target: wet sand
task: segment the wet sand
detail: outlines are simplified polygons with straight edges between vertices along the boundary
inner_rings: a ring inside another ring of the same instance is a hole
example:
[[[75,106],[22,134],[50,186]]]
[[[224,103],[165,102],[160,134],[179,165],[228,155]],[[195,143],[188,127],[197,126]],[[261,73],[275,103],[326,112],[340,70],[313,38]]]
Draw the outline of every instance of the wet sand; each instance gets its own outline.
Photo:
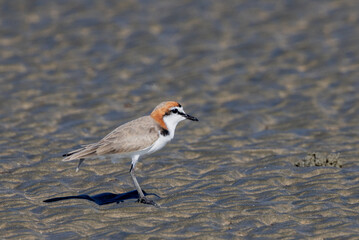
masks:
[[[355,1],[185,1],[179,2],[157,1],[0,1],[0,20],[0,237],[6,239],[150,239],[256,239],[359,239],[359,169],[358,165],[359,133],[359,64],[359,4]],[[120,193],[135,190],[129,174],[130,160],[123,159],[118,163],[98,159],[85,162],[77,174],[75,162],[61,162],[61,155],[81,145],[96,142],[120,124],[149,113],[160,101],[178,100],[187,112],[199,118],[198,124],[180,123],[174,140],[161,151],[139,160],[136,174],[145,192],[158,194],[161,199],[151,196],[162,208],[157,208],[136,203],[133,199],[118,204],[98,205],[93,202],[78,199],[44,204],[44,199],[82,194],[93,195],[109,192]],[[342,167],[295,167],[296,163],[314,152],[340,154]]]

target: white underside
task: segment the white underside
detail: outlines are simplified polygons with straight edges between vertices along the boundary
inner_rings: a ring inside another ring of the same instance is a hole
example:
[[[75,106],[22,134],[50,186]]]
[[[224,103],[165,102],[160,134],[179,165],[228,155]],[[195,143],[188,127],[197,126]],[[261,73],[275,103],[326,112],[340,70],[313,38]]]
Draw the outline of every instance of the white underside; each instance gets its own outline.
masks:
[[[161,149],[170,141],[172,140],[171,135],[164,136],[160,135],[160,137],[150,146],[149,147],[142,150],[130,153],[124,154],[118,154],[110,155],[111,159],[111,161],[115,163],[119,162],[120,159],[125,158],[131,158],[133,166],[135,166],[140,156],[141,156],[153,153]]]
[[[175,129],[177,125],[180,121],[184,120],[185,118],[179,115],[170,115],[165,117],[164,116],[164,121],[168,129],[169,134],[165,136],[161,135],[159,131],[159,138],[150,146],[149,147],[142,150],[126,154],[117,155],[113,155],[111,156],[112,162],[117,162],[119,158],[124,158],[131,157],[133,166],[134,168],[140,156],[150,154],[155,152],[161,149],[169,142],[173,139],[175,133]],[[180,108],[178,108],[182,111],[184,110]]]

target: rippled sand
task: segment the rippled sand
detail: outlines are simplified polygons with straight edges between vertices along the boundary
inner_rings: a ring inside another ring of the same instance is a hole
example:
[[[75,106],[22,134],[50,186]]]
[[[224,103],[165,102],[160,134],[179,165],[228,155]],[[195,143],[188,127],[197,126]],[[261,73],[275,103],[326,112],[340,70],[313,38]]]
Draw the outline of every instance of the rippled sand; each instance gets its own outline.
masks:
[[[359,48],[359,7],[357,1],[169,1],[0,1],[0,237],[6,239],[147,239],[151,238],[232,239],[321,239],[326,238],[359,239],[359,170],[358,166],[359,78],[358,64]],[[72,200],[50,203],[42,202],[49,198],[83,194],[95,195],[106,192],[121,193],[135,190],[129,175],[130,160],[123,159],[117,164],[104,160],[85,161],[80,171],[75,173],[76,162],[61,162],[61,155],[81,145],[97,141],[120,124],[149,113],[160,102],[168,99],[180,101],[187,112],[201,119],[199,123],[183,122],[177,129],[175,139],[161,151],[140,160],[136,170],[140,184],[147,192],[157,194],[162,198],[150,197],[162,206],[157,208],[137,203],[133,200],[101,206],[85,200]],[[296,163],[312,152],[339,153],[343,168],[325,167],[295,167]]]

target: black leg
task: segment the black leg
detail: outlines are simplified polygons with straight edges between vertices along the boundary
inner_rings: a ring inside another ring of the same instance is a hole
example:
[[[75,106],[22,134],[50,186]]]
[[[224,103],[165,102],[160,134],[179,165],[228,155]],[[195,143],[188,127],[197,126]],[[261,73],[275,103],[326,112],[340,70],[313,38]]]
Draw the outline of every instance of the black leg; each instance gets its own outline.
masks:
[[[140,198],[139,197],[138,202],[146,204],[155,205],[153,206],[158,206],[154,201],[149,199],[145,197],[140,186],[134,173],[134,169],[132,163],[131,166],[130,173],[133,181],[138,193]]]

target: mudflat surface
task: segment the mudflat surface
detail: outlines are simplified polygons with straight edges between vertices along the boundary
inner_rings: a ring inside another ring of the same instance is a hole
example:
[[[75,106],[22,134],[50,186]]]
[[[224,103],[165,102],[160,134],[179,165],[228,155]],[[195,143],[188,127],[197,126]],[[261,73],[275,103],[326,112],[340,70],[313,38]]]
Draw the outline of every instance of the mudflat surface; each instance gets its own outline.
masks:
[[[10,1],[0,1],[0,236],[6,239],[147,239],[152,238],[169,239],[254,239],[359,239],[359,169],[358,165],[359,143],[359,43],[359,1],[152,1],[87,1]],[[130,159],[123,159],[118,163],[99,159],[85,161],[79,172],[75,172],[77,162],[61,162],[61,155],[80,146],[97,141],[120,124],[149,113],[162,100],[178,100],[187,112],[199,118],[200,122],[181,122],[177,129],[175,139],[159,152],[140,160],[136,170],[140,184],[149,193],[158,194],[161,198],[152,197],[162,208],[157,208],[137,203],[133,200],[100,206],[90,201],[78,199],[44,204],[44,199],[82,194],[121,193],[134,190],[129,173]],[[295,167],[296,163],[312,152],[339,153],[343,168],[327,167]]]

